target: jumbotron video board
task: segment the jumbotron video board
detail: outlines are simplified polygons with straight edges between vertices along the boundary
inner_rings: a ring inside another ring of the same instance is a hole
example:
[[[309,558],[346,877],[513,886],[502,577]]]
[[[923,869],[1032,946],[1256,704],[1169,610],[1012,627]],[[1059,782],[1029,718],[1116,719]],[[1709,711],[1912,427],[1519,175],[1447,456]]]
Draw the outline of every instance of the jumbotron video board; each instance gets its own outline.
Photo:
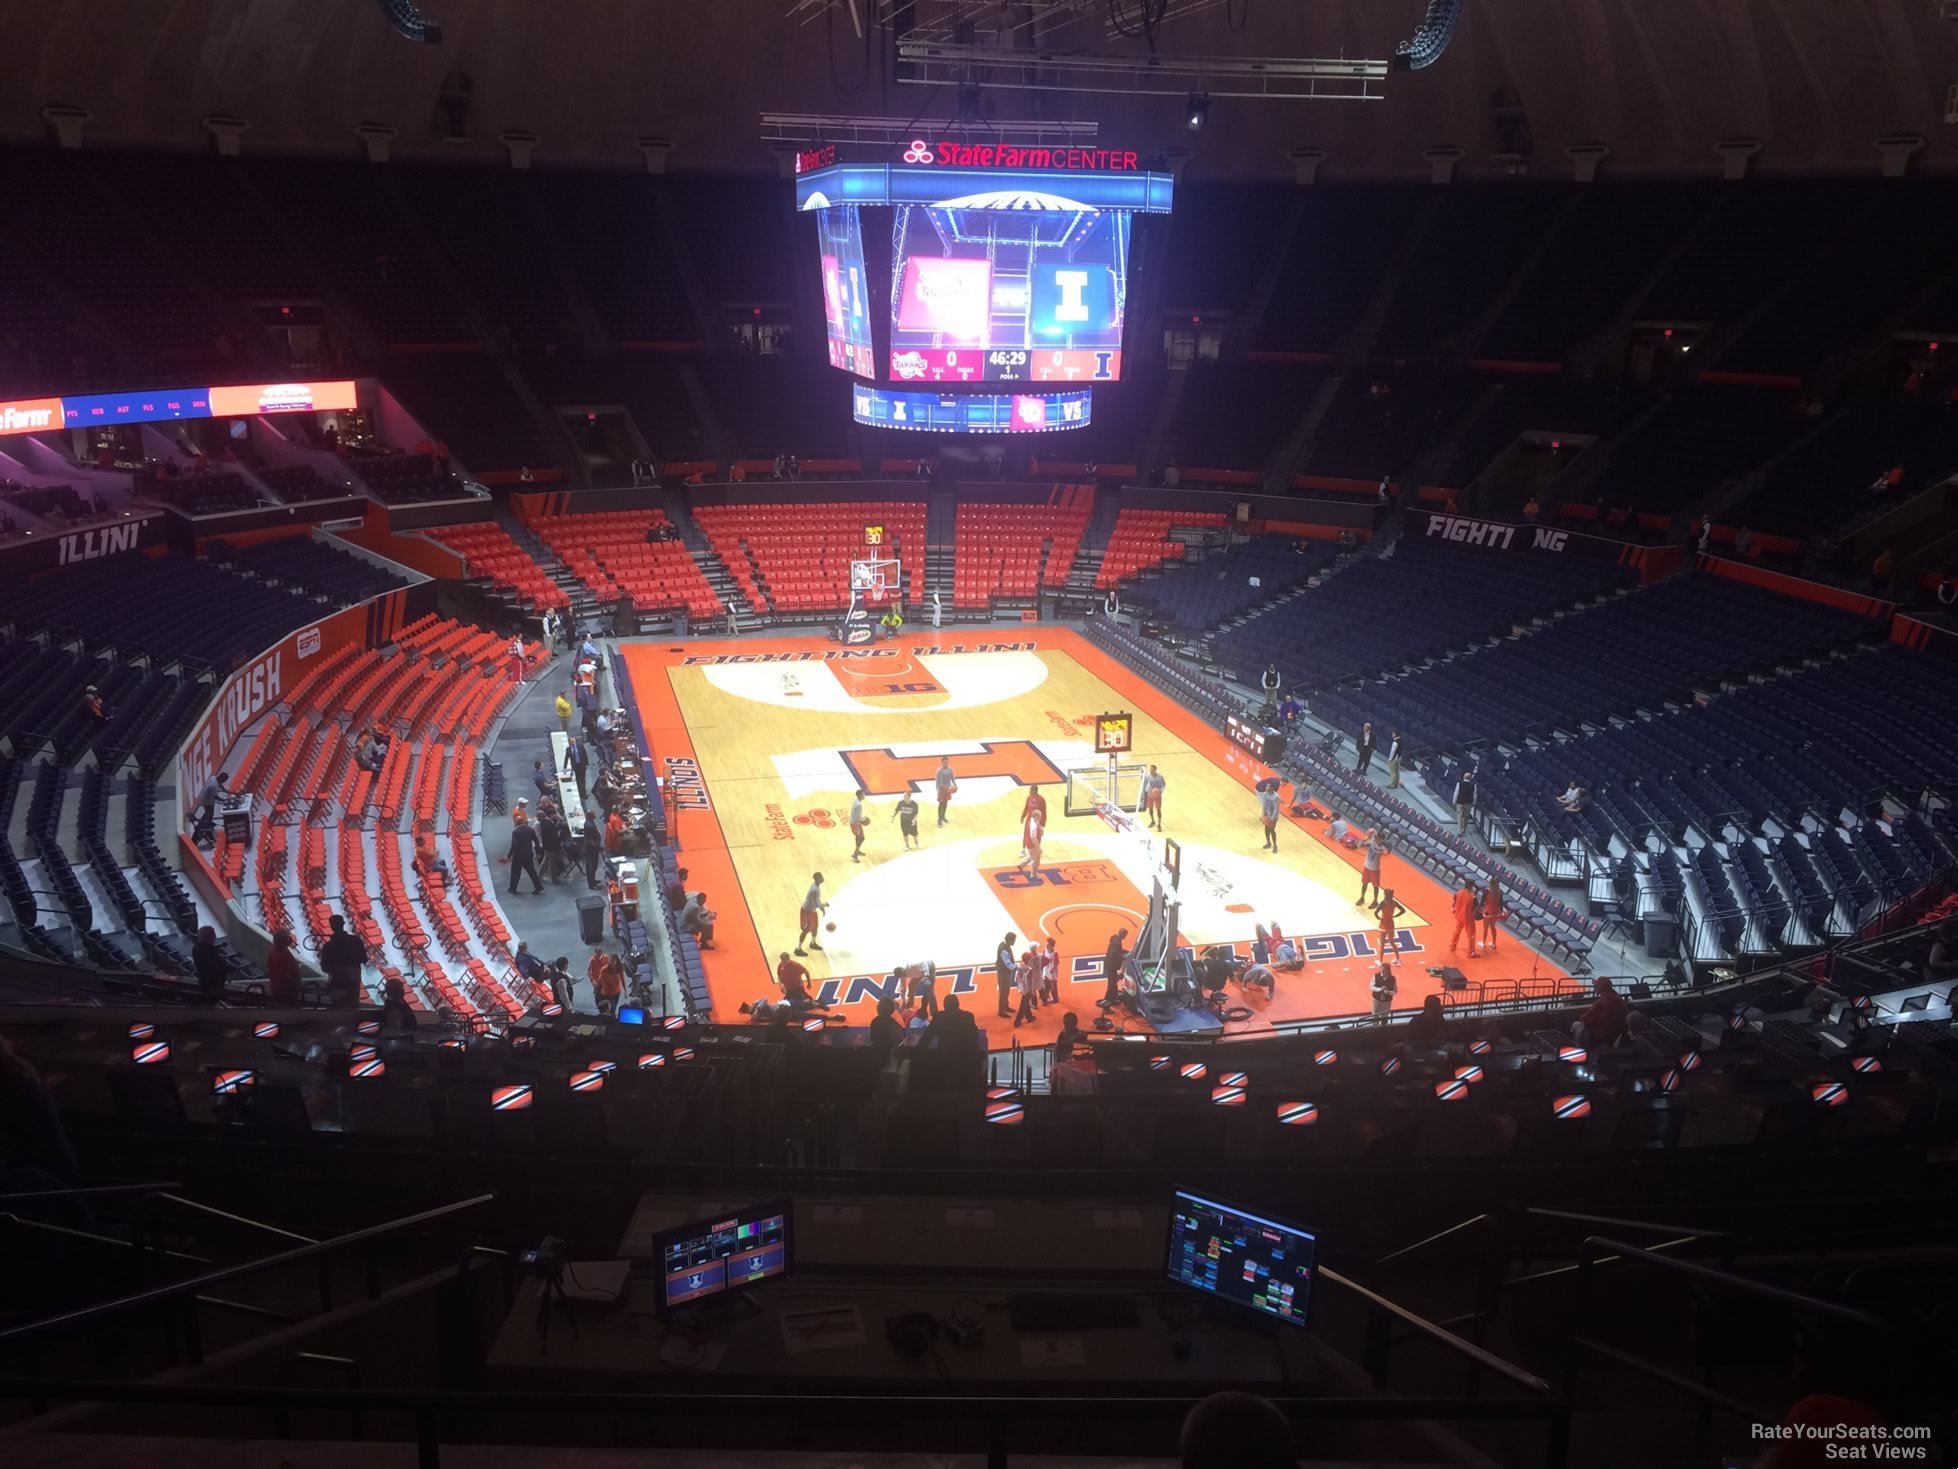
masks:
[[[830,362],[858,377],[929,391],[931,428],[951,432],[950,419],[969,422],[966,432],[996,431],[1017,417],[1010,391],[984,413],[955,414],[936,406],[942,391],[1017,385],[1088,387],[1121,381],[1134,214],[1171,211],[1173,179],[1141,167],[1136,153],[1103,148],[1041,148],[914,139],[886,164],[837,164],[832,150],[803,155],[796,184],[798,209],[818,213]],[[890,210],[889,261],[865,257],[866,231],[879,229],[878,216],[863,218],[864,210]],[[880,410],[876,421],[889,426],[902,394],[859,395],[856,402]],[[1075,427],[1087,422],[1086,405],[1044,417],[1041,428]]]

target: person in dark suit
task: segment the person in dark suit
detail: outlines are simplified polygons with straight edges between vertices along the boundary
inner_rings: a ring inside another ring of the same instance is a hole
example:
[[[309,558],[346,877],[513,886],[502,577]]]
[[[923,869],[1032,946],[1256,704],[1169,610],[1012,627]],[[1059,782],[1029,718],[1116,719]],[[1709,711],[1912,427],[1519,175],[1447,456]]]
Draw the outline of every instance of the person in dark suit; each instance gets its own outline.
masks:
[[[192,947],[192,962],[201,1001],[216,1005],[224,999],[228,970],[224,956],[218,948],[214,929],[208,925],[199,929]]]
[[[1375,738],[1371,722],[1363,723],[1361,732],[1356,742],[1355,772],[1364,775],[1368,774],[1376,746]]]
[[[998,1018],[1011,1020],[1013,1016],[1010,1004],[1018,963],[1014,948],[1016,936],[1013,932],[1007,932],[996,952],[995,963],[998,1005],[997,1014]]]
[[[1128,934],[1127,928],[1119,928],[1111,938],[1104,956],[1106,984],[1101,1006],[1105,1009],[1113,1007],[1117,1003],[1121,982],[1125,969],[1126,953],[1123,943]]]
[[[977,1052],[980,1045],[979,1031],[971,1014],[963,1009],[956,995],[947,996],[939,1013],[926,1029],[924,1043],[926,1047],[948,1052]]]
[[[902,1042],[904,1031],[902,1024],[895,1018],[897,1003],[894,997],[886,996],[879,1000],[876,1016],[869,1025],[869,1047],[881,1066]]]
[[[537,834],[529,824],[514,826],[511,835],[509,857],[511,877],[511,892],[514,896],[519,890],[518,884],[526,874],[532,880],[535,892],[541,894],[545,888],[536,866]]]

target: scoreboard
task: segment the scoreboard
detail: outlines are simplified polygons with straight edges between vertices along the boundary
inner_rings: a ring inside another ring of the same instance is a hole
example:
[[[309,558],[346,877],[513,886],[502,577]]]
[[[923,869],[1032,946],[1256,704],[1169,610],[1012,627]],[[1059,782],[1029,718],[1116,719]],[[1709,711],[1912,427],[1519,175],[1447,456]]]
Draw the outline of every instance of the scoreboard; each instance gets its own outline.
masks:
[[[856,383],[852,390],[852,415],[858,423],[874,427],[960,433],[1035,433],[1082,427],[1092,421],[1091,393],[1085,389],[1055,392],[997,393],[945,393],[883,389]]]
[[[1095,752],[1112,756],[1129,753],[1133,744],[1133,712],[1103,713],[1095,718]]]
[[[829,362],[858,379],[852,409],[858,423],[945,433],[1026,433],[1086,426],[1091,420],[1088,393],[1003,391],[1008,385],[1060,389],[1121,382],[1135,216],[1171,213],[1175,180],[1121,149],[977,146],[925,137],[911,140],[884,162],[845,163],[814,151],[795,178],[796,208],[817,215]],[[889,251],[884,246],[871,221],[889,218]],[[893,385],[866,394],[865,380]]]

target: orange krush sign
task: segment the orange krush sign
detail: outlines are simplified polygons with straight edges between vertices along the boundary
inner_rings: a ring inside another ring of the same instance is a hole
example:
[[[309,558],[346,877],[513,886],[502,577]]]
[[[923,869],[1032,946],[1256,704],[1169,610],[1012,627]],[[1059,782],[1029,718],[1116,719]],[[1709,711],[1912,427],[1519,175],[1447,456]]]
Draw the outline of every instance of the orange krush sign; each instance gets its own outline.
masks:
[[[980,752],[952,753],[949,757],[955,777],[961,780],[983,777],[1010,777],[1019,785],[1064,783],[1065,775],[1031,743],[1023,740],[985,741]],[[873,796],[891,796],[907,791],[930,791],[941,757],[937,755],[897,756],[888,749],[860,749],[839,752],[861,788]]]

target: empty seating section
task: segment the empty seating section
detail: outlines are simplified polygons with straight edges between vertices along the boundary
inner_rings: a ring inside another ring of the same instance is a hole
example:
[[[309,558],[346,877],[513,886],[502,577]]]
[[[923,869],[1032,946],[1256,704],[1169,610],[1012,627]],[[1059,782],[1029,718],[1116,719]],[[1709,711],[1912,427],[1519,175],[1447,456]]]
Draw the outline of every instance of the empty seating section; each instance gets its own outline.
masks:
[[[636,611],[657,611],[684,608],[693,618],[711,618],[723,612],[718,598],[687,550],[678,540],[652,541],[649,534],[656,528],[671,525],[660,510],[637,510],[533,517],[528,528],[552,550],[567,569],[607,605],[629,597]]]
[[[1260,469],[1288,436],[1323,374],[1322,368],[1283,363],[1243,362],[1198,362],[1191,366],[1172,439],[1173,457],[1189,480],[1191,467]]]
[[[249,171],[249,181],[281,218],[305,221],[306,248],[332,287],[391,343],[450,343],[468,340],[459,303],[448,288],[445,269],[415,246],[397,202],[390,170],[361,163],[247,159],[239,165]]]
[[[253,734],[232,786],[250,793],[261,816],[255,862],[258,920],[269,928],[290,925],[292,897],[313,946],[325,939],[335,903],[363,939],[383,982],[400,977],[416,1005],[501,1023],[537,998],[510,970],[513,940],[486,891],[475,852],[474,819],[477,750],[514,693],[501,636],[469,625],[425,616],[403,631],[392,650],[339,652],[314,669]],[[357,730],[376,724],[394,737],[378,773],[356,767],[351,753]],[[434,840],[449,864],[449,878],[415,869],[414,844],[421,836]],[[541,645],[530,646],[532,660],[547,656]]]
[[[1631,719],[1669,703],[1690,704],[1707,690],[1883,631],[1869,619],[1712,575],[1669,581],[1552,624],[1549,630],[1432,667],[1405,679],[1324,693],[1313,701],[1314,710],[1336,726],[1356,731],[1363,720],[1399,726],[1416,755],[1570,733],[1611,718]]]
[[[1156,616],[1181,632],[1197,633],[1302,584],[1331,560],[1332,545],[1324,542],[1302,542],[1283,535],[1260,535],[1215,555],[1171,565],[1158,574],[1147,577],[1127,591],[1123,600],[1149,608]]]
[[[921,500],[806,504],[696,506],[693,513],[714,550],[755,608],[780,613],[840,611],[850,603],[850,561],[866,559],[897,560],[903,580],[898,587],[909,603],[920,596],[925,583],[926,506]],[[881,524],[886,537],[880,550],[864,546],[864,527]]]
[[[468,577],[486,577],[499,588],[510,593],[537,612],[547,608],[569,609],[569,595],[551,579],[540,565],[510,535],[504,527],[490,521],[445,526],[428,532],[429,538],[464,555]]]
[[[294,503],[333,498],[360,492],[356,487],[330,481],[311,465],[256,468],[255,472],[257,479],[284,502]]]
[[[1219,661],[1248,677],[1276,661],[1286,686],[1303,694],[1351,679],[1396,671],[1406,664],[1508,635],[1518,623],[1590,600],[1626,582],[1628,574],[1613,564],[1556,557],[1482,555],[1450,544],[1403,540],[1391,557],[1364,557],[1300,597],[1286,601],[1221,636],[1214,647]]]
[[[1532,184],[1487,183],[1448,189],[1428,230],[1404,266],[1398,287],[1374,348],[1385,355],[1418,355],[1461,336],[1503,287],[1519,261],[1531,251],[1572,195],[1566,190]]]
[[[1696,385],[1681,390],[1623,438],[1608,445],[1603,466],[1589,491],[1603,504],[1661,512],[1685,507],[1723,483],[1744,474],[1804,422],[1795,416],[1795,394],[1785,390],[1745,386]]]
[[[1748,180],[1744,187],[1721,189],[1719,207],[1656,280],[1636,309],[1640,319],[1669,324],[1734,324],[1748,316],[1769,293],[1779,288],[1818,245],[1817,221],[1840,220],[1865,209],[1881,182],[1872,179],[1811,181],[1765,178]]]
[[[185,658],[225,672],[294,629],[319,618],[326,609],[315,599],[297,590],[255,582],[206,559],[131,557],[68,566],[59,579],[0,585],[0,619],[18,631],[51,631],[84,638],[92,644],[147,654],[165,663]]]
[[[174,476],[154,474],[139,477],[135,486],[136,497],[174,507],[190,515],[213,514],[257,508],[263,499],[237,472],[220,471],[202,474]]]
[[[1903,495],[1943,479],[1958,467],[1958,411],[1947,403],[1905,405],[1885,402],[1860,405],[1847,411],[1794,452],[1769,465],[1741,498],[1721,511],[1722,521],[1793,536],[1811,535],[1848,518],[1872,512],[1879,503],[1871,485],[1894,465],[1904,468]]]
[[[222,308],[151,242],[149,231],[131,218],[123,228],[76,228],[77,218],[114,219],[119,204],[95,177],[92,159],[74,149],[8,149],[7,169],[10,182],[22,195],[63,201],[65,207],[9,210],[8,233],[34,258],[41,270],[57,278],[141,351],[208,368],[219,361],[218,336],[239,330],[243,320],[225,320]]]
[[[1867,205],[1852,215],[1828,217],[1844,228],[1787,292],[1746,328],[1719,362],[1722,368],[1801,374],[1868,337],[1949,270],[1950,256],[1942,244],[1958,226],[1958,199],[1936,179],[1893,180],[1867,196]]]
[[[532,173],[507,168],[436,165],[404,166],[398,180],[402,198],[433,237],[444,263],[521,353],[569,337],[573,327],[553,255],[531,200]],[[444,430],[461,451],[461,435]]]
[[[1305,456],[1305,469],[1314,474],[1371,481],[1385,474],[1401,475],[1419,451],[1443,436],[1473,400],[1477,383],[1471,378],[1410,368],[1375,375],[1362,372],[1351,373],[1342,383]]]
[[[390,504],[398,504],[458,498],[465,492],[455,471],[440,464],[429,454],[383,452],[350,456],[347,461],[378,498]]]
[[[854,457],[856,452],[848,378],[823,362],[737,353],[704,356],[697,369],[718,417],[730,429],[743,458],[772,460],[776,454],[792,450],[802,457]]]
[[[1124,507],[1117,515],[1096,579],[1096,589],[1107,590],[1139,574],[1185,555],[1184,543],[1168,538],[1172,526],[1216,530],[1225,526],[1228,518],[1221,512],[1178,511]]]
[[[351,551],[307,534],[262,542],[238,549],[223,541],[215,542],[208,553],[212,560],[227,563],[248,575],[324,598],[337,605],[351,605],[407,585],[407,579],[359,557]]]
[[[1568,349],[1605,325],[1658,260],[1715,200],[1717,184],[1625,183],[1611,189],[1579,189],[1575,206],[1477,349],[1479,356],[1492,359],[1559,361]]]
[[[1356,185],[1323,185],[1312,188],[1278,278],[1278,284],[1256,329],[1255,346],[1264,350],[1331,352],[1358,322],[1422,208],[1434,195],[1428,190]]]
[[[477,474],[516,471],[553,462],[544,446],[536,419],[499,364],[480,353],[446,353],[432,356],[394,355],[383,370],[383,381],[400,402],[423,425],[436,425],[458,461]]]
[[[1478,409],[1464,427],[1449,456],[1433,468],[1434,482],[1459,488],[1468,485],[1482,469],[1526,432],[1600,437],[1613,431],[1632,407],[1613,387],[1559,376],[1519,375],[1477,379],[1474,393]]]
[[[699,461],[712,455],[689,396],[680,362],[668,354],[622,354],[603,359],[573,359],[544,365],[532,371],[541,392],[554,407],[592,410],[617,405],[625,410],[655,456],[662,461]],[[614,459],[635,457],[632,451],[622,454],[610,446],[599,451]]]
[[[784,204],[782,185],[773,178],[672,176],[663,181],[672,205],[671,219],[709,297],[721,308],[788,303],[790,275],[782,269],[796,243],[813,249],[814,237],[805,227],[792,235],[792,226],[804,226]]]
[[[1063,587],[1086,529],[1090,512],[1087,506],[1074,507],[961,503],[958,508],[955,525],[954,607],[983,609],[995,597],[1023,600],[1035,599],[1042,587]]]
[[[535,173],[533,181],[548,212],[565,223],[558,235],[615,344],[697,342],[701,333],[686,295],[684,276],[673,257],[656,191],[666,187],[665,180],[632,174],[551,170]]]
[[[1240,309],[1255,286],[1299,194],[1294,188],[1269,185],[1233,186],[1197,183],[1178,189],[1175,212],[1166,226],[1170,245],[1162,258],[1161,301],[1166,312]],[[1137,216],[1141,228],[1163,228],[1163,223]]]
[[[1699,919],[1698,959],[1812,944],[1853,932],[1871,903],[1927,881],[1958,856],[1958,827],[1947,810],[1922,800],[1958,762],[1958,697],[1940,660],[1887,643],[1763,682],[1744,684],[1702,703],[1610,726],[1588,736],[1482,758],[1479,774],[1484,811],[1564,850],[1586,849],[1619,891],[1656,890],[1660,899],[1688,892]],[[1584,812],[1568,814],[1555,799],[1574,782],[1592,794]]]

